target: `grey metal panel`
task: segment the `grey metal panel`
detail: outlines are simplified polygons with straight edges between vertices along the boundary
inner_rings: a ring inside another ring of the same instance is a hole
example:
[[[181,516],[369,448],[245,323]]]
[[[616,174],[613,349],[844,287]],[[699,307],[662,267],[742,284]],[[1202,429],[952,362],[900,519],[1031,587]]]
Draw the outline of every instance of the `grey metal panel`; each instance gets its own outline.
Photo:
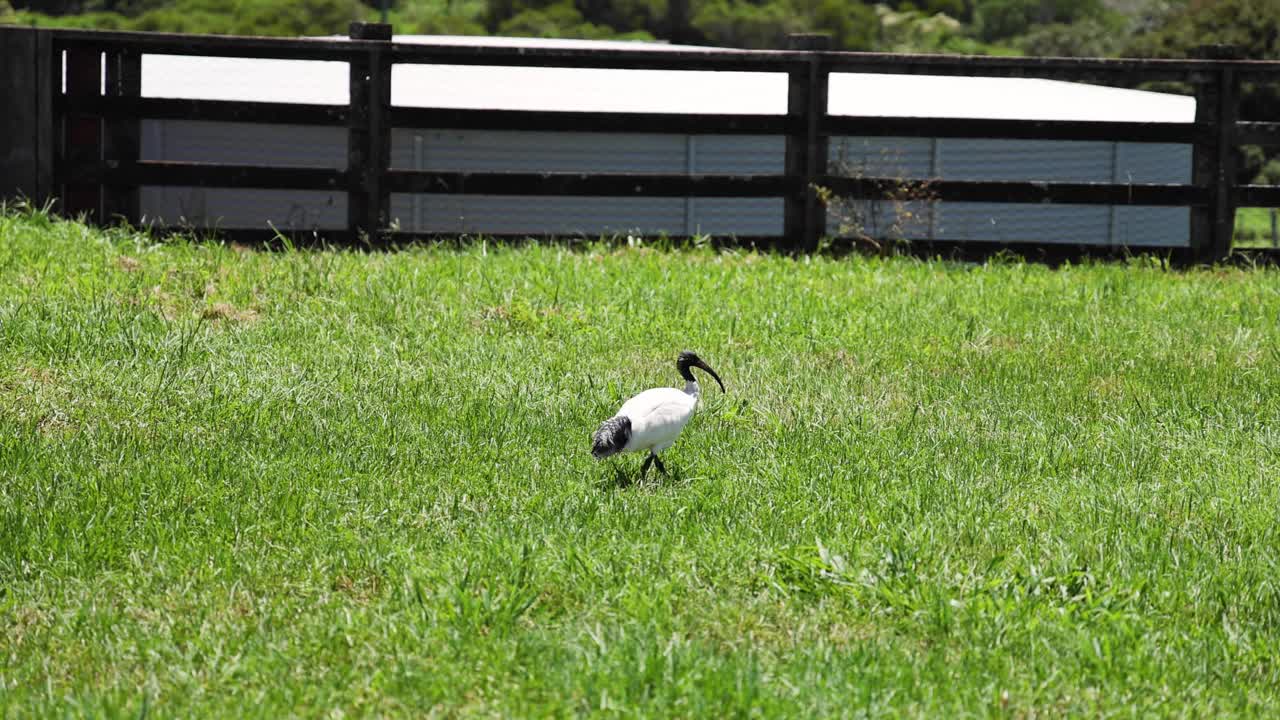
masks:
[[[1192,146],[1184,144],[1163,144],[1117,143],[1116,171],[1113,182],[1151,183],[1187,183],[1192,181]]]
[[[489,172],[516,171],[571,172],[683,172],[686,166],[685,137],[677,135],[645,134],[614,134],[496,131],[452,129],[393,129],[391,167],[415,169],[414,138],[421,137],[423,170]]]
[[[691,138],[694,144],[694,162],[691,169],[695,173],[714,174],[771,174],[785,172],[785,138],[781,136],[757,135],[728,136],[724,135],[698,135]]]
[[[934,237],[951,240],[974,240],[1004,242],[1023,242],[1108,244],[1110,225],[1110,209],[1106,206],[993,203],[938,202]]]
[[[779,198],[690,198],[690,232],[696,234],[754,236],[782,235],[783,229],[783,200]]]
[[[397,167],[437,170],[474,171],[769,173],[782,171],[786,140],[776,136],[693,136],[662,134],[613,134],[401,129],[393,131],[392,164]],[[691,233],[755,235],[782,233],[782,200],[774,199],[708,198],[551,198],[415,195],[393,195],[393,215],[404,229],[422,232],[601,234],[639,230],[680,235]]]
[[[307,230],[312,229],[341,229],[347,225],[347,194],[343,192],[291,190],[249,190],[228,188],[174,187],[143,186],[140,190],[140,201],[145,223],[156,222],[161,224],[200,227],[243,228],[263,228],[271,226],[281,229]]]
[[[688,135],[613,133],[614,134],[418,129],[396,128],[392,134],[392,167],[455,171],[639,172],[682,172],[686,170]],[[779,136],[734,136],[700,135],[693,137],[695,151],[692,171],[699,173],[749,174],[783,172],[786,140]],[[422,168],[416,166],[414,138],[421,138]]]
[[[443,170],[500,171],[766,173],[782,171],[786,140],[777,136],[704,136],[397,129],[393,133],[393,166]],[[770,235],[782,232],[782,201],[776,199],[584,198],[394,195],[393,215],[403,229],[431,232],[545,233],[594,235],[639,230],[647,232]],[[1170,182],[1185,182],[1190,178],[1191,147],[1184,145],[944,139],[912,138],[833,138],[830,157],[863,174],[922,178],[937,175],[948,179]],[[924,205],[882,203],[852,207],[854,229],[870,234],[961,239],[1144,245],[1186,245],[1189,227],[1186,209],[1033,205],[951,202],[931,213]],[[169,121],[143,121],[142,158],[239,164],[281,164],[344,168],[348,143],[345,128]],[[144,188],[140,195],[145,216],[177,224],[230,227],[342,228],[347,220],[345,192],[199,188]],[[839,232],[840,217],[829,213],[829,231]]]
[[[632,232],[683,234],[685,223],[685,204],[683,198],[651,198],[569,197],[412,194],[395,193],[391,198],[391,212],[402,228],[435,233],[460,233],[594,235]],[[422,223],[415,222],[415,198]]]
[[[958,139],[939,139],[940,175],[950,180],[974,180],[997,181],[1036,180],[1066,182],[1110,182],[1112,173],[1112,142]]]
[[[934,175],[932,170],[933,138],[864,137],[841,136],[830,138],[828,157],[832,172],[852,176],[880,176],[910,178],[926,178]]]
[[[879,238],[930,239],[1085,244],[1104,245],[1184,247],[1189,245],[1189,209],[1179,208],[1126,206],[1114,208],[1114,222],[1109,216],[1113,208],[1072,205],[1051,206],[989,203],[933,203],[932,216],[929,203],[875,204],[859,200],[828,211],[828,232],[843,237],[866,235]]]
[[[625,233],[639,231],[650,234],[684,235],[688,232],[719,235],[779,235],[782,231],[783,204],[781,199],[733,198],[693,199],[688,209],[684,198],[636,198],[397,194],[391,197],[391,213],[401,228],[409,231],[435,233],[595,235]]]
[[[1188,208],[1166,207],[1124,206],[1115,208],[1115,223],[1113,235],[1114,244],[1133,247],[1150,246],[1173,246],[1186,247],[1190,245],[1190,212]]]
[[[846,172],[907,178],[939,177],[954,180],[1039,180],[1069,182],[1118,182],[1175,183],[1188,182],[1191,175],[1191,149],[1189,145],[1030,140],[937,139],[936,157],[931,157],[933,139],[923,138],[845,138],[832,138],[831,161],[844,157]],[[932,217],[919,203],[896,207],[883,200],[875,207],[868,203],[850,203],[829,213],[829,231],[845,235],[863,233],[878,237],[934,238],[989,241],[1184,246],[1190,241],[1187,209],[992,203],[938,203]]]
[[[858,237],[865,236],[880,239],[927,239],[932,237],[932,224],[935,211],[929,202],[904,202],[855,200],[835,203],[828,206],[827,221],[828,232],[838,237]]]
[[[216,163],[242,165],[286,165],[343,169],[347,166],[348,148],[347,129],[339,127],[308,126],[174,120],[143,120],[141,130],[141,159]]]

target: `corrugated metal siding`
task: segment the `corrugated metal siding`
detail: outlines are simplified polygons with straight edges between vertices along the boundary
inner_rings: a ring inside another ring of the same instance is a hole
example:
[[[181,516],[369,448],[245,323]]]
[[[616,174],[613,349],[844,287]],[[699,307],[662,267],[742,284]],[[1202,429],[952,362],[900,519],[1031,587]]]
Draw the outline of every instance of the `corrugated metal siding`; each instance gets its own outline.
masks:
[[[1079,243],[1108,244],[1110,209],[1104,206],[1016,204],[1006,203],[949,203],[938,203],[935,238],[951,240],[977,240],[1002,242]]]
[[[1134,247],[1151,246],[1190,245],[1190,212],[1189,208],[1170,207],[1122,206],[1115,208],[1114,244]]]
[[[832,139],[829,157],[833,171],[908,179],[944,178],[950,180],[1172,183],[1191,181],[1191,147],[1184,145],[1066,141],[844,137]],[[855,235],[858,228],[893,229],[892,237],[1021,242],[1144,245],[1189,245],[1189,212],[1183,208],[1167,208],[997,203],[933,203],[932,216],[922,208],[908,206],[899,213],[891,203],[882,202],[874,209],[865,204],[847,204],[843,215],[829,212],[828,227],[832,232]],[[854,217],[853,228],[839,229],[840,218]]]
[[[530,196],[452,195],[427,194],[421,195],[393,194],[391,212],[403,228],[435,233],[554,234],[596,236],[603,233],[657,233],[683,227],[685,217],[683,200],[679,198],[548,197]],[[405,220],[414,217],[416,198],[422,224]]]
[[[862,137],[832,137],[829,143],[829,160],[831,171],[838,174],[911,178],[933,178],[933,140],[928,138]]]
[[[685,138],[677,135],[587,133],[568,135],[563,133],[507,131],[394,129],[392,135],[392,167],[415,169],[414,138],[422,138],[422,165],[416,169],[450,171],[496,172],[505,171],[571,172],[683,172],[685,167]]]
[[[229,188],[175,187],[157,187],[147,186],[140,189],[140,202],[146,223],[209,228],[265,228],[273,226],[283,230],[341,229],[346,227],[348,198],[346,192],[283,190],[249,190]]]
[[[783,203],[782,199],[762,198],[704,198],[690,200],[691,208],[687,232],[693,234],[751,236],[780,236],[783,231]]]
[[[1191,145],[1171,144],[1118,143],[1116,147],[1117,153],[1116,171],[1112,181],[1117,182],[1150,183],[1191,183],[1192,155]]]
[[[467,171],[774,173],[783,170],[785,140],[776,136],[680,136],[653,134],[512,132],[395,129],[392,138],[393,167]],[[777,235],[783,230],[781,199],[579,198],[395,195],[392,216],[404,230],[430,232],[565,234],[595,235],[618,232]],[[835,137],[830,150],[832,164],[853,173],[923,179],[1092,181],[1189,182],[1191,169],[1190,146],[1079,142]],[[1111,244],[1186,244],[1190,235],[1186,209],[961,203],[936,204],[933,208],[881,204],[849,207],[860,230],[873,235],[895,225],[905,237]],[[143,121],[142,158],[246,164],[276,164],[344,168],[347,160],[347,130],[340,128],[175,121]],[[342,228],[346,220],[346,193],[184,188],[143,188],[142,200],[145,216],[167,222],[228,227]],[[837,232],[840,218],[829,213],[828,228]]]
[[[392,167],[445,171],[514,172],[766,173],[782,171],[785,139],[775,136],[690,136],[655,134],[521,132],[454,129],[396,129],[392,136]],[[782,232],[782,200],[733,198],[548,198],[460,195],[398,195],[393,198],[393,215],[405,230],[434,233],[544,233],[584,235],[631,232],[680,234],[775,235]]]
[[[930,238],[934,236],[932,229],[937,206],[926,202],[858,201],[842,201],[828,205],[827,232],[840,237],[868,237],[882,239]]]
[[[345,128],[170,120],[142,120],[141,128],[140,159],[249,165],[288,165],[344,169],[347,163],[347,132]],[[146,187],[140,189],[140,204],[145,218],[151,222],[199,227],[262,228],[273,225],[281,229],[341,229],[347,225],[347,194],[343,191],[308,191],[186,187]]]
[[[346,128],[334,127],[171,120],[143,120],[141,126],[140,158],[146,160],[162,160],[250,165],[286,165],[343,169],[347,167],[348,143]]]
[[[1078,142],[1019,140],[939,139],[939,175],[951,180],[978,180],[1001,181],[1036,180],[1060,182],[1108,182],[1112,176],[1112,142]]]
[[[692,225],[693,232],[721,235],[779,235],[782,230],[782,200],[743,198],[721,198],[697,200],[691,217],[683,198],[558,197],[419,194],[392,194],[391,213],[403,229],[429,233],[506,234],[557,235],[594,237],[604,234],[684,234],[687,225]]]
[[[785,169],[785,138],[778,136],[764,136],[750,135],[736,136],[714,135],[691,136],[694,147],[692,172],[710,174],[765,174],[782,173]]]

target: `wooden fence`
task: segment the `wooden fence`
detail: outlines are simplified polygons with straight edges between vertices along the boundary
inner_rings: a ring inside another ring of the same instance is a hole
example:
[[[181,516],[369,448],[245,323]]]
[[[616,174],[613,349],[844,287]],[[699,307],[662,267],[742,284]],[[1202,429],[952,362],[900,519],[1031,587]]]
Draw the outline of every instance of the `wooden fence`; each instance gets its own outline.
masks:
[[[65,213],[139,220],[139,186],[189,186],[345,190],[349,197],[347,230],[326,235],[333,239],[396,240],[389,226],[390,193],[464,193],[591,196],[764,197],[784,199],[784,236],[773,241],[796,251],[815,248],[825,230],[826,211],[815,187],[852,199],[886,198],[900,187],[901,178],[834,176],[827,168],[828,138],[841,135],[958,138],[994,138],[1182,143],[1194,146],[1191,184],[933,181],[929,197],[943,201],[1179,206],[1191,208],[1190,260],[1209,260],[1229,253],[1236,206],[1280,207],[1280,187],[1235,185],[1235,146],[1245,144],[1280,145],[1280,122],[1241,122],[1238,117],[1240,83],[1280,81],[1280,63],[1231,59],[1145,60],[967,57],[826,52],[818,42],[787,51],[679,50],[600,50],[416,45],[394,43],[386,25],[353,24],[350,39],[293,39],[0,28],[0,172],[0,196],[20,194],[40,202],[55,198]],[[542,112],[392,107],[391,67],[400,63],[503,66],[775,72],[789,78],[786,115]],[[390,136],[393,127],[711,134],[773,134],[786,136],[785,173],[751,176],[612,173],[471,173],[391,169]],[[843,72],[1042,78],[1123,86],[1155,81],[1181,81],[1195,88],[1198,114],[1192,123],[989,120],[833,116],[827,113],[828,77]],[[141,97],[141,55],[154,54],[338,61],[349,64],[350,103],[328,106]],[[141,119],[173,119],[340,126],[349,129],[347,168],[275,167],[139,160]]]

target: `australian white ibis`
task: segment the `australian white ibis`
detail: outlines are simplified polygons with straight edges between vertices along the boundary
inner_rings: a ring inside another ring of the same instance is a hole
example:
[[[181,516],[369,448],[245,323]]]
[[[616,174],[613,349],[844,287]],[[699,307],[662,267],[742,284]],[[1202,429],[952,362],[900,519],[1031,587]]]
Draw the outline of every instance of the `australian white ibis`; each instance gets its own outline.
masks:
[[[700,397],[700,387],[690,368],[696,367],[709,373],[724,391],[724,386],[717,373],[693,352],[685,351],[678,356],[677,369],[686,384],[683,390],[666,387],[646,390],[627,400],[613,417],[603,422],[592,436],[593,443],[592,454],[598,459],[625,452],[649,451],[641,467],[640,480],[644,479],[650,465],[655,463],[662,474],[668,474],[657,455],[673,444],[684,427],[693,416]]]

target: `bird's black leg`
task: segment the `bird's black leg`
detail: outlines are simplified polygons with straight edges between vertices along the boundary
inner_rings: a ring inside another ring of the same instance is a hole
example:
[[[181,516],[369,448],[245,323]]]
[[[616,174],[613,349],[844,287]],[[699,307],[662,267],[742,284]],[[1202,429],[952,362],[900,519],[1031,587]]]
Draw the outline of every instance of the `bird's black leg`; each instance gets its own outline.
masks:
[[[640,473],[639,482],[643,483],[649,467],[656,458],[651,452],[642,464]]]
[[[651,453],[651,457],[655,464],[659,472],[660,472],[665,476],[669,476],[668,472],[658,456]]]

